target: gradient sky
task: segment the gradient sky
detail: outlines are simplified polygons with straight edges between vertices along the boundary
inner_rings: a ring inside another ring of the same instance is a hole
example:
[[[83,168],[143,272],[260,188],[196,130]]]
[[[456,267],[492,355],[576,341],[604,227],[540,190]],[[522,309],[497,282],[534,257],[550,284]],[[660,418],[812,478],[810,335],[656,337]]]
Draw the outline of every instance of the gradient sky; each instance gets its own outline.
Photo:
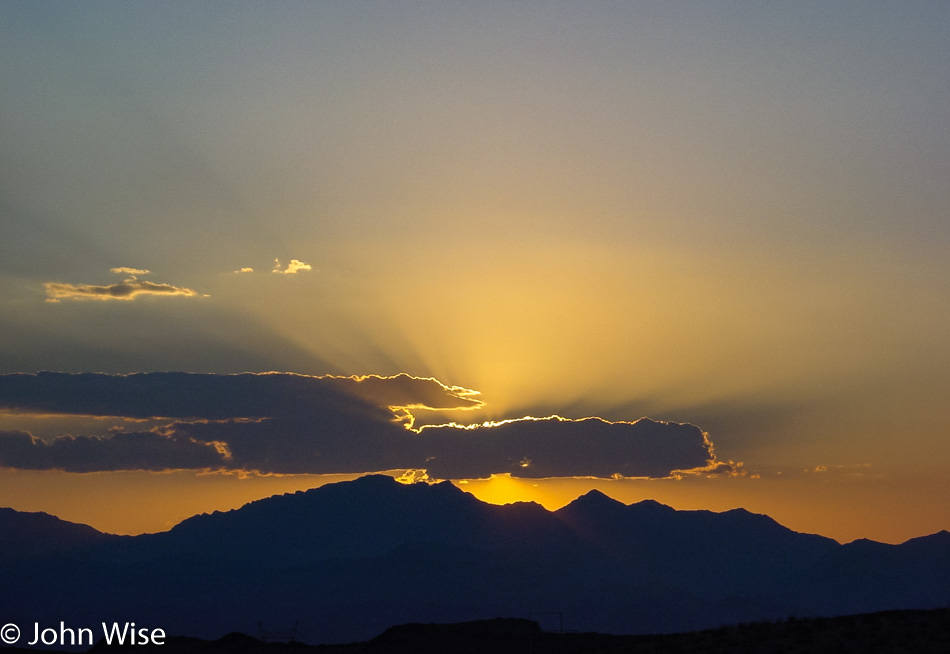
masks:
[[[652,497],[680,508],[746,508],[771,515],[787,526],[847,540],[860,537],[896,542],[950,527],[950,184],[950,4],[935,2],[54,2],[11,1],[0,4],[0,367],[0,373],[182,371],[219,374],[277,371],[314,375],[410,375],[479,391],[483,408],[450,416],[461,423],[547,415],[691,423],[708,434],[718,458],[742,474],[602,481],[581,479],[468,481],[465,487],[493,500],[534,499],[556,507],[594,485],[627,502]],[[116,532],[163,529],[191,513],[239,505],[251,498],[317,484],[325,477],[118,471],[58,472],[9,468],[0,470],[0,505],[48,512]],[[40,416],[8,406],[0,430],[23,430],[49,442],[63,434],[97,434],[93,419]],[[132,497],[148,509],[133,516],[117,502]],[[444,420],[423,410],[419,422]]]

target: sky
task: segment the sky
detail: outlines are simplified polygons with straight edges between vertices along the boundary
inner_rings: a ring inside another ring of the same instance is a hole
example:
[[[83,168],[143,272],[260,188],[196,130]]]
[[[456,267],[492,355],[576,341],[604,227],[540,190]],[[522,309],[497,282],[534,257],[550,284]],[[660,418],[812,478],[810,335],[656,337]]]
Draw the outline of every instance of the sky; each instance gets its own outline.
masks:
[[[454,482],[489,501],[534,500],[552,509],[595,487],[625,502],[653,498],[681,509],[748,508],[799,531],[896,542],[950,528],[950,337],[950,40],[950,6],[943,2],[178,2],[10,2],[0,4],[0,361],[0,506],[47,512],[116,533],[159,531],[192,514],[375,471]]]

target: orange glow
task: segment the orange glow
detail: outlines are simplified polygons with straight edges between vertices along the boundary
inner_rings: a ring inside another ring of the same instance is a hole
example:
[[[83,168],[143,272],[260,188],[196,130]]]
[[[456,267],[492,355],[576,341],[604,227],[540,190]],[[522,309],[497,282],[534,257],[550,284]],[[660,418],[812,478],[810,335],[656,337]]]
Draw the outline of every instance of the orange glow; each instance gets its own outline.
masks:
[[[532,480],[517,479],[506,475],[496,475],[489,479],[458,481],[456,485],[484,501],[497,504],[525,501],[537,502],[549,510],[556,510],[592,489],[596,489],[626,504],[652,499],[681,510],[709,510],[719,512],[737,508],[768,515],[786,527],[800,532],[815,533],[846,542],[862,538],[894,543],[945,529],[948,517],[943,495],[921,502],[917,487],[873,478],[848,476],[820,479],[807,475],[781,475],[713,478],[695,477],[656,480],[638,479],[607,480],[576,478]],[[938,482],[946,493],[950,493],[950,481]],[[923,484],[938,483],[932,480],[922,480]]]
[[[236,475],[182,470],[159,473],[132,471],[81,473],[0,469],[0,506],[7,506],[20,511],[47,512],[69,521],[87,524],[101,531],[119,534],[134,534],[164,531],[190,516],[201,513],[234,509],[252,501],[273,495],[298,491],[355,478],[361,475]]]
[[[482,500],[496,505],[530,500],[554,511],[594,488],[624,503],[653,499],[681,510],[723,511],[740,507],[770,516],[790,529],[833,537],[844,543],[861,537],[893,543],[945,529],[948,516],[944,499],[950,492],[950,479],[923,479],[920,483],[938,486],[944,492],[923,502],[916,486],[867,476],[835,475],[818,478],[813,474],[732,477],[690,477],[658,480],[632,479],[607,480],[585,478],[521,479],[505,474],[486,479],[458,480],[456,486]],[[235,475],[189,471],[158,473],[135,471],[73,474],[57,472],[2,469],[0,473],[0,505],[23,511],[43,511],[111,533],[128,534],[165,531],[192,514],[237,508],[248,502],[272,495],[308,489],[362,475]],[[427,479],[424,471],[387,472],[407,483]]]

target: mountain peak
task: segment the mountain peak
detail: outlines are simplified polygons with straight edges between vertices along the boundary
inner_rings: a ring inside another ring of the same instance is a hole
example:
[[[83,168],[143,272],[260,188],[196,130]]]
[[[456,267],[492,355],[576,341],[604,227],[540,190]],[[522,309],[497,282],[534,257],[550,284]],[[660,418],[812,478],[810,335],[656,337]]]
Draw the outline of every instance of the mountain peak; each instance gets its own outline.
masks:
[[[0,547],[6,555],[19,554],[27,552],[42,553],[71,548],[79,545],[88,544],[117,537],[99,531],[88,525],[70,522],[43,512],[21,512],[10,508],[0,507]]]
[[[35,534],[41,534],[59,532],[69,532],[73,538],[82,535],[89,537],[99,537],[107,535],[90,526],[83,524],[70,522],[53,515],[43,512],[25,512],[6,507],[0,507],[0,529],[4,532],[18,533],[29,532]]]
[[[630,505],[632,507],[638,507],[645,510],[653,510],[667,512],[676,510],[669,506],[653,499],[645,499]]]
[[[592,505],[612,505],[623,505],[623,503],[609,496],[597,489],[593,489],[573,500],[576,502],[581,502]]]
[[[626,506],[623,503],[615,499],[596,489],[592,489],[586,493],[577,497],[563,508],[570,506],[583,507],[608,507],[617,508]]]
[[[646,499],[639,502],[633,503],[626,507],[626,515],[632,517],[639,519],[666,519],[685,512],[679,512],[674,508],[652,499]]]
[[[593,489],[577,498],[565,506],[555,511],[555,515],[571,524],[581,522],[612,520],[620,516],[628,507],[622,503],[608,496],[599,490]]]

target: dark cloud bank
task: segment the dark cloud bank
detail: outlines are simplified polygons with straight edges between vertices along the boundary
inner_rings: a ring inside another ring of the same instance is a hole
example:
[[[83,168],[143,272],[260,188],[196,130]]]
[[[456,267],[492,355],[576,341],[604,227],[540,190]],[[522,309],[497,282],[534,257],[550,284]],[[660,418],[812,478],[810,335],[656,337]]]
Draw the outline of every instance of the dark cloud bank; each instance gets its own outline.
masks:
[[[0,411],[166,419],[162,426],[146,431],[118,431],[110,439],[67,434],[48,443],[22,431],[0,431],[0,466],[27,469],[57,469],[75,472],[114,470],[216,469],[270,473],[349,473],[410,468],[426,469],[431,477],[452,479],[486,477],[495,472],[521,477],[590,476],[663,477],[682,471],[730,472],[732,465],[717,462],[707,435],[693,425],[650,421],[612,422],[600,419],[527,418],[464,428],[453,424],[412,429],[412,409],[476,409],[480,404],[473,391],[403,374],[390,377],[318,377],[279,373],[220,375],[177,373],[148,373],[129,375],[43,373],[0,375]]]

